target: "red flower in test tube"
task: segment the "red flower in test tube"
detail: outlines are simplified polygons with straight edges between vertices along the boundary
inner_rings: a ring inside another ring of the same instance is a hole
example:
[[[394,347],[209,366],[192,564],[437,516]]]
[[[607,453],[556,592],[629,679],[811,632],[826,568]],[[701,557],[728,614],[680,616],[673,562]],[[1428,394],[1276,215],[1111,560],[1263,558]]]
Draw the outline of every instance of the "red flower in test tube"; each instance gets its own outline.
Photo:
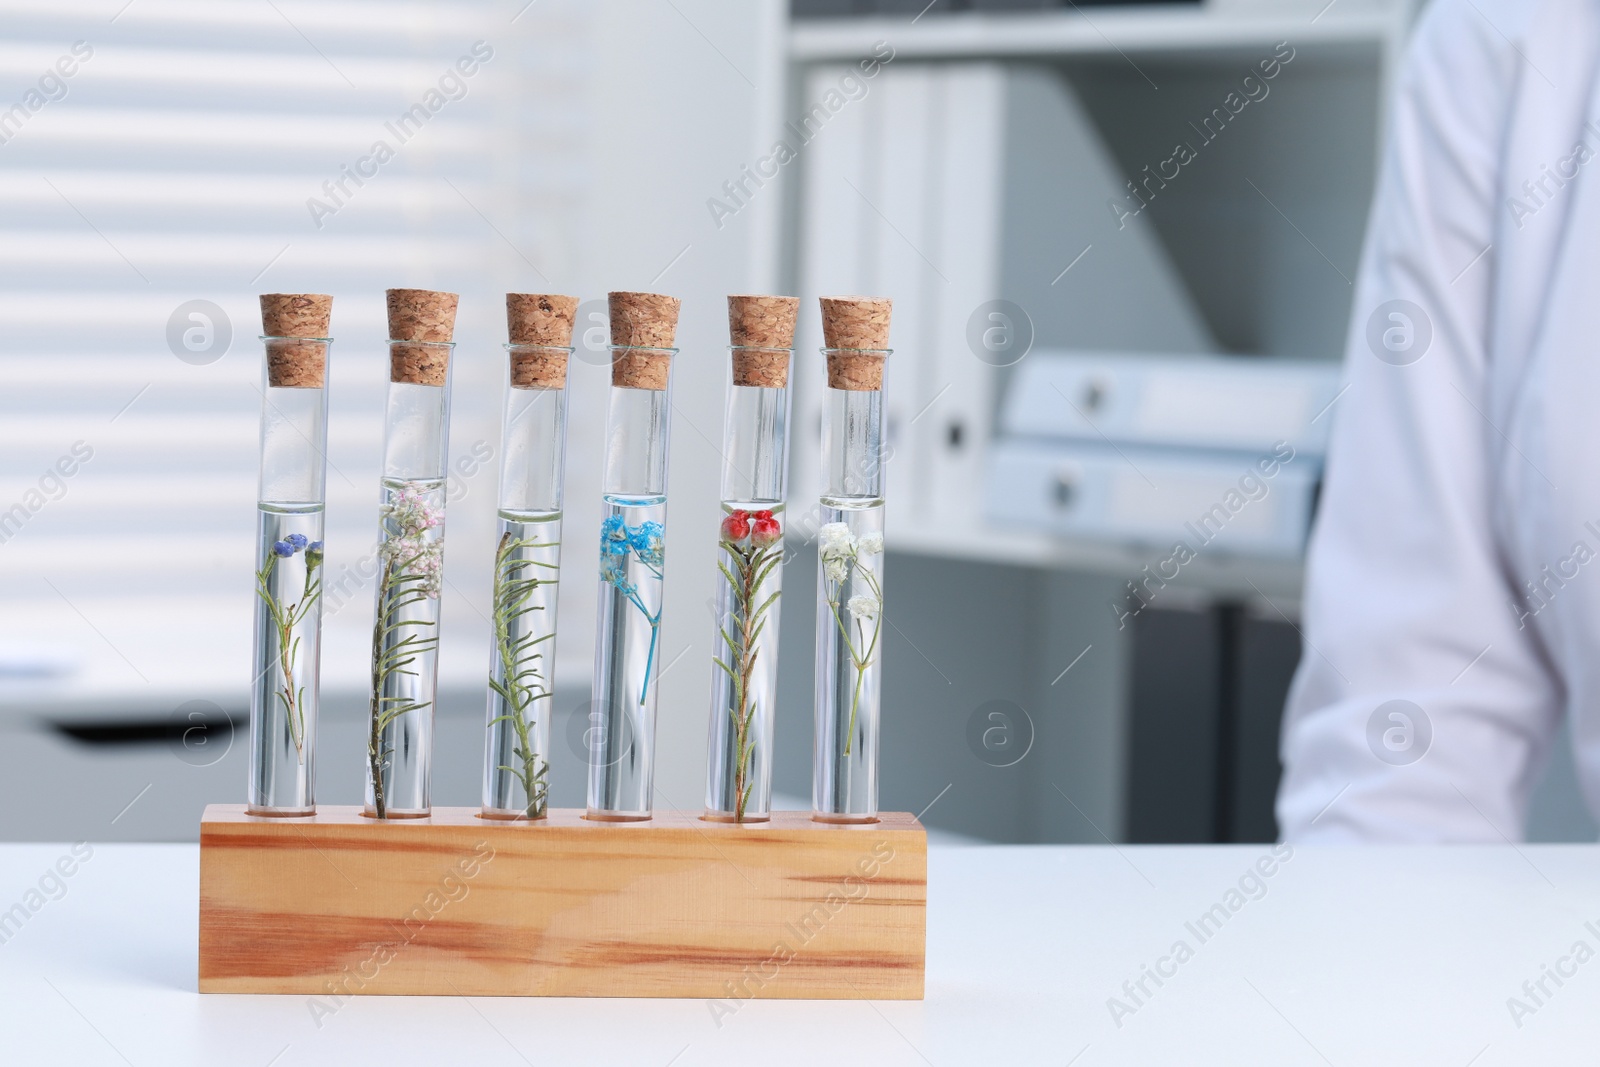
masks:
[[[758,649],[757,640],[780,593],[774,572],[781,563],[781,525],[771,510],[730,509],[721,523],[721,557],[718,566],[727,584],[727,592],[720,595],[723,653],[713,661],[731,679],[732,687],[727,712],[732,720],[735,757],[733,768],[733,811],[736,821],[743,821],[754,784],[752,779],[755,744],[752,734],[760,701],[766,699],[753,680]]]
[[[781,526],[770,510],[762,510],[754,513],[751,523],[751,534],[752,544],[758,547],[767,547],[777,542],[782,536]]]
[[[723,539],[734,542],[742,541],[751,534],[750,514],[744,510],[736,509],[726,516],[721,525],[721,531]]]

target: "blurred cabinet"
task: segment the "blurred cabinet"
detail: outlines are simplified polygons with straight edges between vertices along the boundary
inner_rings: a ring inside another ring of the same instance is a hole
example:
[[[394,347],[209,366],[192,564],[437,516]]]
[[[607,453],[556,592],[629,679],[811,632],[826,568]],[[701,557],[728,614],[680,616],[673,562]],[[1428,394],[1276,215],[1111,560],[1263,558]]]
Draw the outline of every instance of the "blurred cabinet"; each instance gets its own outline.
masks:
[[[1146,538],[1122,549],[985,521],[981,513],[1001,401],[1032,351],[1262,356],[1332,361],[1340,355],[1380,140],[1384,88],[1413,13],[1405,0],[1337,4],[1227,0],[1193,5],[1123,5],[1080,12],[983,12],[804,20],[792,28],[793,79],[786,136],[801,143],[785,266],[802,298],[853,291],[893,294],[896,306],[888,384],[890,547],[927,554],[1132,572],[1142,567]],[[804,316],[799,342],[794,499],[815,496],[821,373],[811,354],[821,342],[813,316]],[[1223,358],[1195,367],[1211,384],[1184,399],[1225,419],[1230,383]],[[1268,562],[1256,582],[1279,593],[1295,592],[1295,576]],[[1234,590],[1237,579],[1198,566],[1188,580]],[[869,74],[857,65],[862,56],[880,57]]]
[[[910,799],[996,775],[954,733],[990,694],[1028,708],[1039,724],[1038,767],[993,783],[996,809],[932,810],[928,821],[1009,840],[1099,840],[1098,834],[1204,840],[1269,836],[1277,708],[1294,663],[1303,538],[1312,508],[1378,158],[1388,86],[1418,4],[1406,0],[1213,0],[1001,11],[986,6],[836,4],[839,17],[799,19],[790,28],[792,72],[784,139],[794,145],[781,273],[809,308],[817,295],[888,294],[897,301],[886,385],[891,618],[901,629],[887,645],[885,738],[910,721],[923,748],[914,783],[886,770],[884,786]],[[1121,621],[1126,587],[1246,472],[1256,447],[1284,439],[1303,457],[1278,474],[1267,505],[1187,567],[1162,594],[1160,611]],[[792,500],[815,500],[821,388],[816,316],[806,314],[799,336]],[[1158,649],[1188,611],[1212,636],[1190,649],[1196,670],[1178,673]],[[801,707],[810,663],[787,621],[781,676]],[[1186,761],[1193,790],[1151,790],[1166,758]],[[1151,708],[1211,732],[1176,748]],[[1074,413],[1097,375],[1115,388],[1104,408]],[[1175,804],[1206,825],[1159,828]],[[1135,791],[1169,810],[1130,807]],[[1098,492],[1094,522],[1077,521]],[[1248,424],[1249,442],[1225,439]]]
[[[1271,842],[1278,836],[1273,805],[1281,772],[1277,747],[1282,706],[1300,657],[1299,634],[1283,618],[1229,603],[1188,609],[1154,609],[1141,613],[1135,621],[1129,697],[1126,836],[1133,843],[1200,843]]]

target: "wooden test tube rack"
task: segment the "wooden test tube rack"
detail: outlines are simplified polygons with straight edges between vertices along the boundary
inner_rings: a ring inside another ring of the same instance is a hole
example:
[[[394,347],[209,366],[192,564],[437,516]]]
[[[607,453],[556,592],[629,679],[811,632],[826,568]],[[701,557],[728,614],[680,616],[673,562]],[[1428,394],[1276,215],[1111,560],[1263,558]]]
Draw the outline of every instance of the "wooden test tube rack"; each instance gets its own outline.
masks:
[[[590,822],[578,810],[554,810],[540,822],[485,820],[472,808],[436,808],[430,818],[379,822],[350,807],[323,807],[310,818],[253,818],[239,805],[210,805],[201,825],[199,991],[341,997],[353,994],[845,999],[921,999],[924,988],[927,835],[915,816],[891,812],[866,825],[823,824],[802,812],[774,812],[770,822],[739,825],[707,821],[692,813],[662,812],[644,823]]]

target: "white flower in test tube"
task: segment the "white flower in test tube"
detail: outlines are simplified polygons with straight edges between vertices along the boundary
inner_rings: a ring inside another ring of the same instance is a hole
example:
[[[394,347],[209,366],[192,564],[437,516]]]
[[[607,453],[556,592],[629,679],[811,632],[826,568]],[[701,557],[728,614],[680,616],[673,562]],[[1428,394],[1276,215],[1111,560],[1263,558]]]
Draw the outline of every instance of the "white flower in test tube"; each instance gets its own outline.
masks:
[[[850,598],[847,602],[847,609],[854,619],[869,621],[877,617],[880,606],[878,601],[870,596],[858,595]]]
[[[846,524],[840,521],[823,525],[818,533],[820,555],[824,561],[850,558],[855,548],[855,540]]]
[[[871,556],[879,554],[883,551],[884,545],[882,533],[866,533],[860,538],[857,551],[860,555]]]

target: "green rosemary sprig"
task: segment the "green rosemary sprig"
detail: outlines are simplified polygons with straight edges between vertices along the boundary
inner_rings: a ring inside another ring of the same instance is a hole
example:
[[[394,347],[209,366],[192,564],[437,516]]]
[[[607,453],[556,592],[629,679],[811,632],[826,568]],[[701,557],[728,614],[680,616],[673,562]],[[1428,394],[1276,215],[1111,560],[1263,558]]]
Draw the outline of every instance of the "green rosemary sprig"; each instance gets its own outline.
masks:
[[[518,738],[512,752],[521,767],[499,766],[521,782],[526,797],[525,816],[533,820],[546,814],[548,764],[536,750],[529,733],[536,721],[528,714],[535,701],[551,696],[539,664],[543,654],[535,647],[553,638],[553,633],[516,635],[518,620],[544,607],[530,602],[542,586],[555,583],[557,578],[525,573],[531,568],[558,570],[557,565],[523,558],[524,550],[554,547],[554,543],[543,543],[533,539],[512,537],[509,531],[503,534],[496,551],[493,602],[497,671],[491,671],[489,687],[499,697],[504,713],[490,720],[490,726],[509,721]]]
[[[407,669],[421,657],[437,648],[437,637],[413,633],[391,640],[407,627],[434,628],[434,621],[403,618],[405,610],[431,598],[427,590],[429,576],[404,572],[403,561],[396,559],[385,565],[379,596],[379,609],[373,636],[372,689],[368,754],[374,792],[374,813],[379,819],[388,817],[383,777],[392,749],[383,739],[383,734],[393,722],[403,715],[428,708],[432,702],[419,702],[408,696],[384,696],[389,679],[398,676],[418,676],[419,672]]]
[[[432,703],[404,695],[387,696],[385,692],[405,677],[421,678],[421,671],[409,668],[437,650],[438,642],[434,620],[407,617],[410,609],[440,596],[443,535],[428,533],[443,526],[443,509],[428,502],[432,491],[408,482],[385,487],[394,494],[381,509],[383,540],[379,553],[383,560],[372,643],[368,754],[375,816],[386,819],[388,808],[383,775],[393,751],[383,734],[401,716],[427,709]]]
[[[742,823],[753,784],[752,769],[754,745],[750,732],[758,707],[749,690],[759,652],[758,639],[768,620],[767,614],[782,592],[777,590],[756,603],[764,582],[783,557],[781,545],[757,546],[753,544],[742,545],[724,537],[719,544],[735,563],[731,570],[726,561],[719,560],[718,565],[732,593],[733,609],[729,622],[720,632],[732,664],[714,656],[714,663],[730,677],[733,688],[733,701],[729,711],[733,723],[736,751],[734,788],[736,796],[735,820]]]

